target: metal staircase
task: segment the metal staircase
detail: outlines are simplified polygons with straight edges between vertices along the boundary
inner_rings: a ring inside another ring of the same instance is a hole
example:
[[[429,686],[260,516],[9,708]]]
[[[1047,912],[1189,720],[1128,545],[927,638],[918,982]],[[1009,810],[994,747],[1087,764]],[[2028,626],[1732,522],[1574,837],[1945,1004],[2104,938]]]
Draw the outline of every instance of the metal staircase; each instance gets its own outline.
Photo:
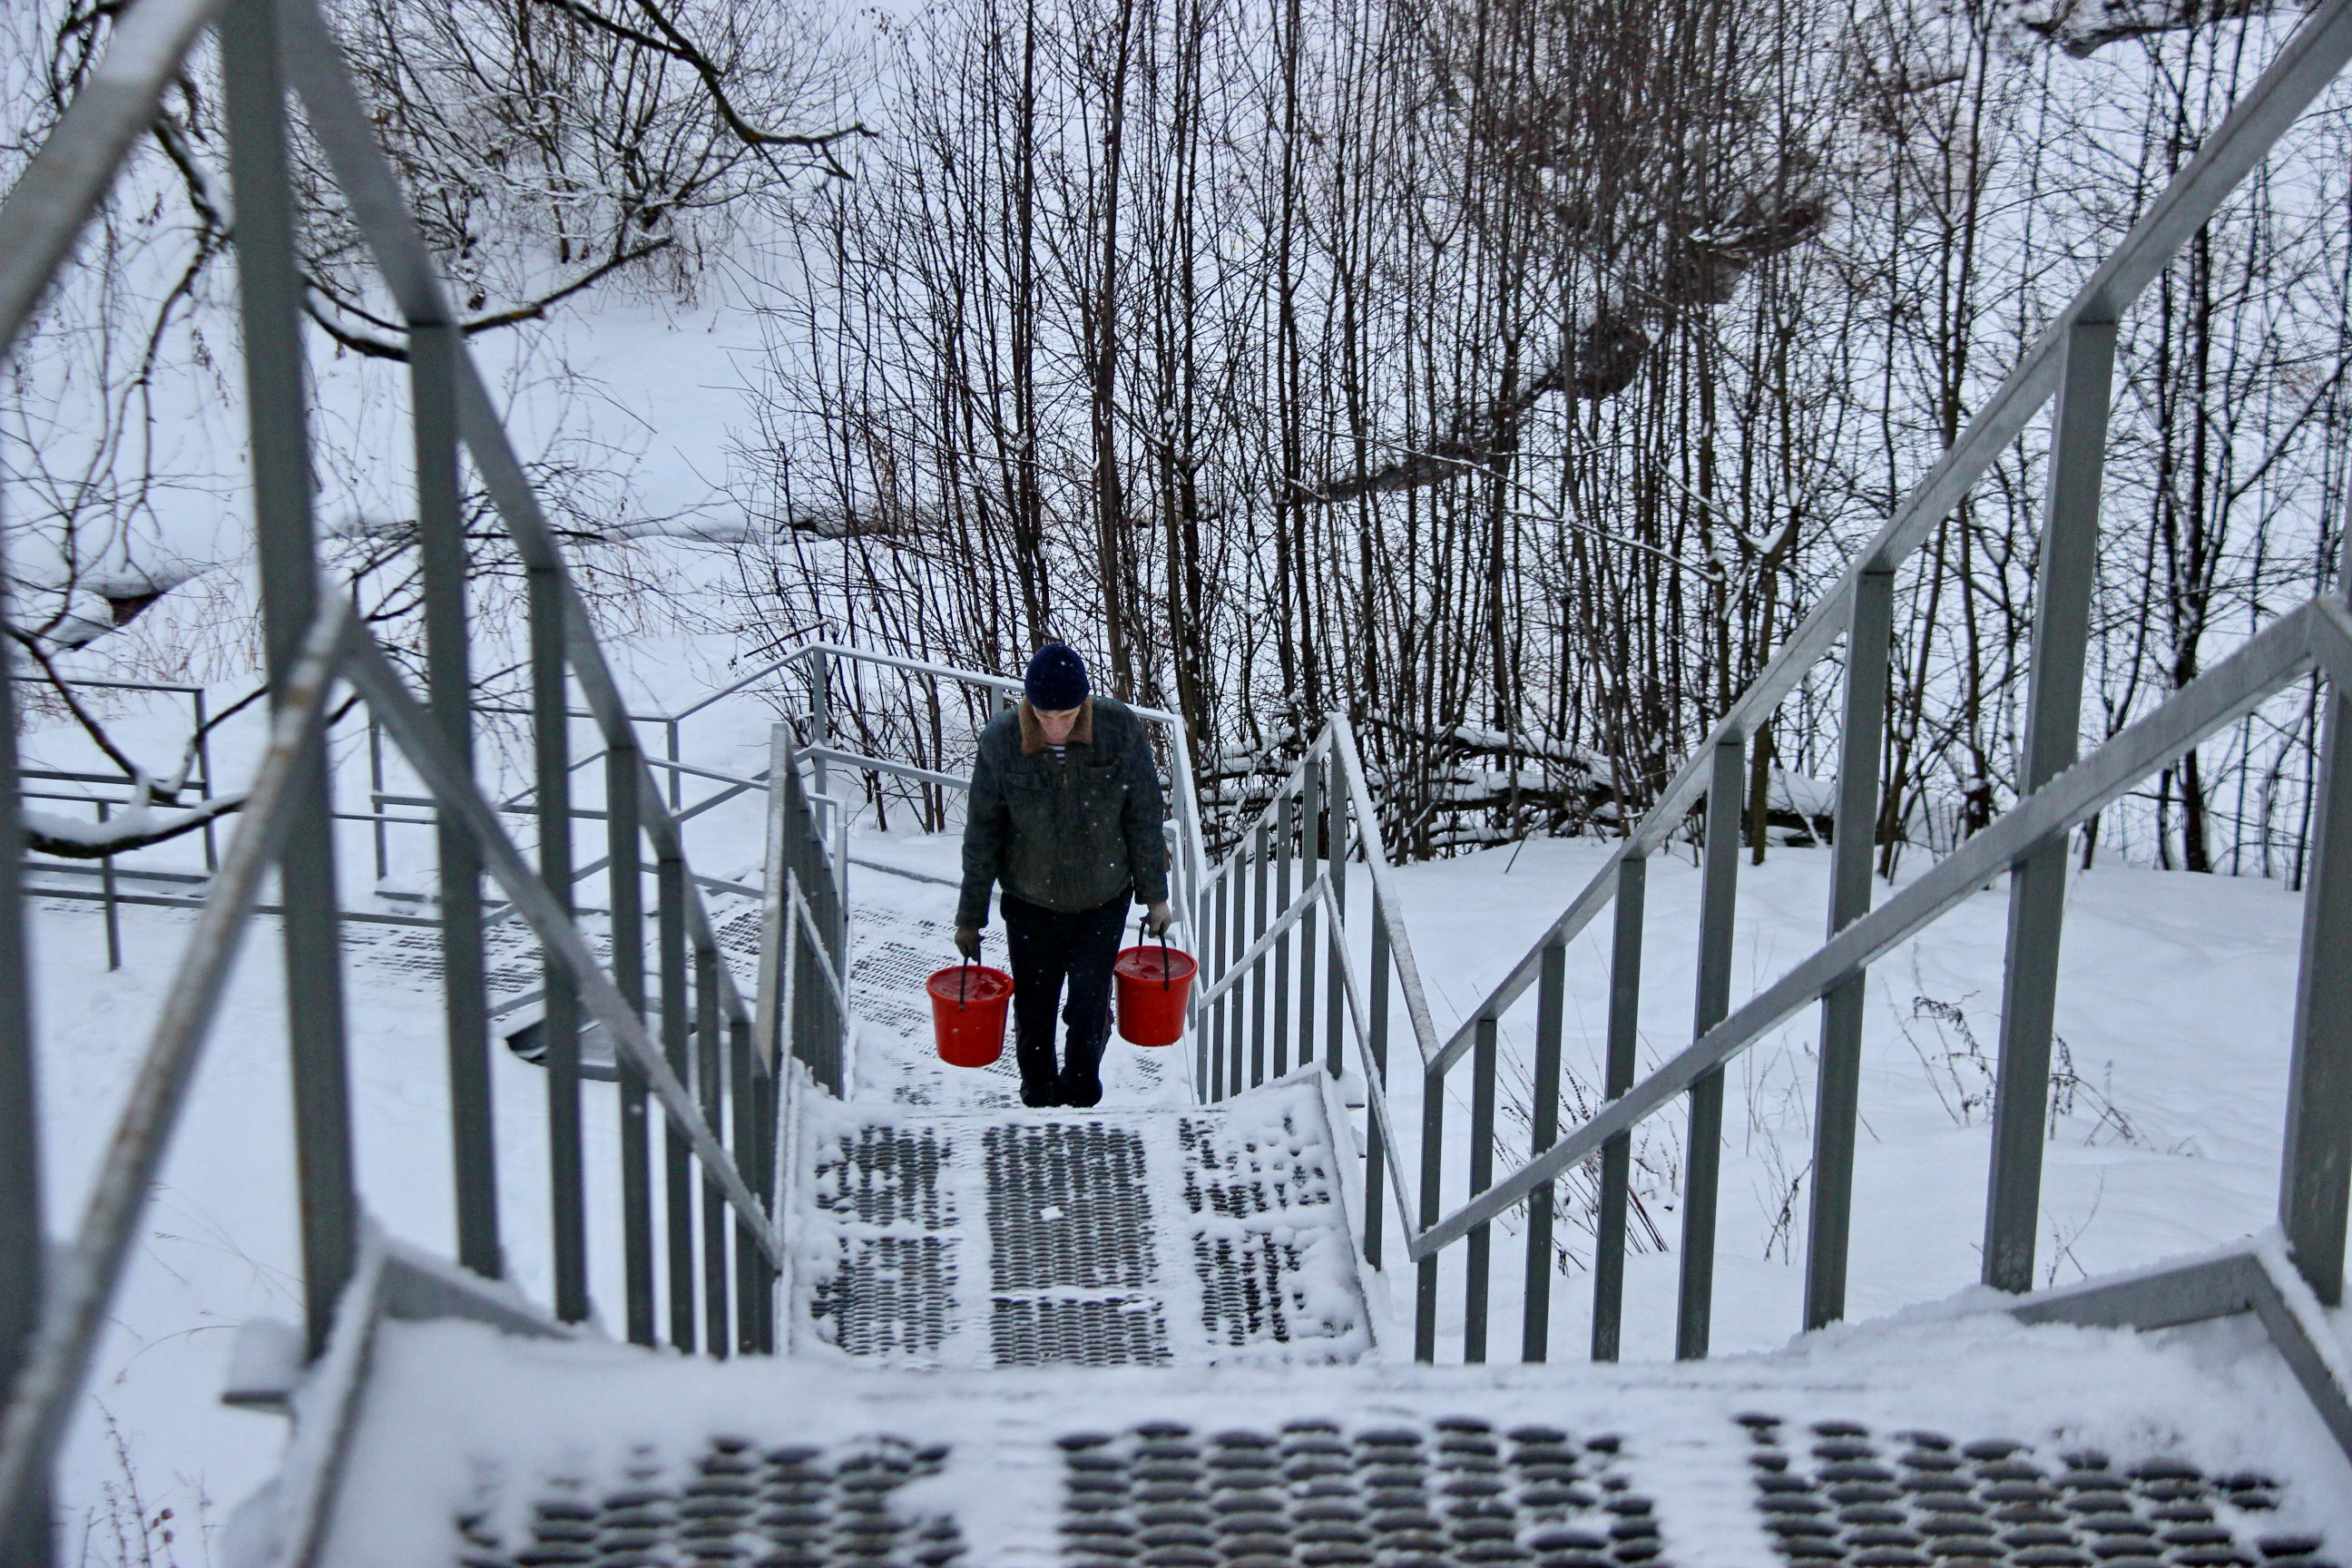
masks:
[[[2352,1538],[2352,1388],[2339,1323],[2352,1193],[2352,616],[2340,592],[2315,599],[2075,761],[2087,573],[2116,318],[2352,55],[2352,0],[2328,0],[1686,764],[1609,867],[1451,1037],[1440,1038],[1384,847],[1379,796],[1339,715],[1213,865],[1181,727],[1163,726],[1177,900],[1204,952],[1189,1046],[1124,1055],[1093,1113],[1023,1112],[1002,1074],[949,1076],[925,1050],[911,988],[943,945],[921,868],[852,861],[835,773],[885,774],[937,792],[964,782],[933,757],[870,755],[830,722],[868,670],[963,686],[976,723],[1013,681],[820,643],[765,673],[798,676],[809,697],[758,773],[649,757],[313,0],[136,0],[87,88],[0,208],[0,347],[14,343],[161,97],[211,28],[220,41],[274,711],[269,746],[190,938],[88,1210],[61,1248],[43,1230],[20,885],[0,876],[0,1562],[53,1561],[46,1489],[60,1439],[241,940],[273,875],[284,951],[307,1321],[242,1337],[228,1397],[294,1418],[280,1478],[236,1523],[234,1567],[702,1563],[2313,1568]],[[2136,1275],[2029,1292],[2064,835],[2088,814],[2236,714],[2315,669],[2331,688],[2277,1232]],[[1967,890],[2011,872],[2012,936],[1985,1282],[1994,1289],[1894,1321],[1843,1326],[1861,976]],[[1872,909],[1867,862],[1894,572],[2054,395],[2029,772],[2036,788],[1940,866]],[[425,792],[436,836],[430,953],[404,936],[362,955],[438,995],[454,1178],[454,1258],[420,1252],[369,1221],[352,1155],[328,734],[348,687]],[[320,586],[286,141],[296,95],[407,328],[427,644],[425,693]],[[1707,1361],[1723,1064],[1777,1021],[1823,1007],[1806,1334],[1782,1354]],[[1728,938],[1748,731],[1842,638],[1849,677],[1830,939],[1735,1009]],[[530,789],[506,802],[476,781],[458,457],[471,458],[528,575],[534,742]],[[1624,1300],[1625,1152],[1633,1126],[1687,1108],[1688,1193],[1673,1307],[1682,1361],[1615,1365]],[[1692,1040],[1638,1079],[1632,1031],[1645,863],[1695,808],[1706,871]],[[549,1246],[546,1301],[506,1279],[492,1025],[536,981]],[[1606,1106],[1580,1127],[1559,1123],[1568,941],[1613,901]],[[1594,1162],[1602,1202],[1590,1362],[1549,1366],[1554,1181]],[[765,876],[757,889],[704,877],[688,864],[684,823],[722,797],[766,805]],[[1498,1172],[1497,1078],[1507,1015],[1534,994],[1531,1143]],[[0,670],[0,865],[15,867],[14,697]],[[1485,1366],[1498,1297],[1516,1313],[1518,1365]],[[583,1079],[612,1077],[611,1113],[591,1121]],[[1495,1226],[1518,1222],[1524,1263],[1496,1257]],[[671,786],[707,776],[722,787],[688,809]],[[578,822],[604,824],[601,858],[576,850]]]

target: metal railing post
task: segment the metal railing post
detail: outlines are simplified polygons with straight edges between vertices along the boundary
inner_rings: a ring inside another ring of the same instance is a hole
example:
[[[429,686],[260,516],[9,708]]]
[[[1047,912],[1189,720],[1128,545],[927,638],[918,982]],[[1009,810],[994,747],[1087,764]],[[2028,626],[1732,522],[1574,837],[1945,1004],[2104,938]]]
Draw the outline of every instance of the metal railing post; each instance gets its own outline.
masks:
[[[2352,694],[2331,681],[2324,719],[2321,772],[2316,785],[2294,1022],[2279,1206],[2280,1224],[2297,1268],[2324,1305],[2340,1307],[2344,1295],[2348,1188],[2352,1188]],[[2352,584],[2352,574],[2339,574],[2337,593]]]
[[[1381,1121],[1369,1097],[1386,1094],[1388,1038],[1390,1024],[1390,953],[1386,929],[1376,914],[1370,931],[1366,1033],[1370,1060],[1364,1064],[1368,1095],[1362,1251],[1367,1266],[1378,1271],[1382,1268],[1387,1161],[1394,1155],[1386,1146]]]
[[[0,653],[0,1399],[14,1394],[27,1365],[33,1335],[41,1315],[50,1260],[44,1213],[30,970],[25,935],[16,690],[13,658]],[[20,1505],[0,1514],[0,1560],[43,1568],[53,1559],[46,1472],[28,1489]],[[5,569],[0,569],[0,620],[13,621]]]
[[[1250,993],[1251,1005],[1250,1067],[1248,1083],[1252,1088],[1265,1082],[1268,1001],[1263,954],[1255,969],[1241,984]],[[1247,948],[1264,935],[1269,924],[1270,832],[1266,825],[1261,822],[1254,835],[1255,861],[1254,873],[1255,905]]]
[[[1694,1039],[1702,1037],[1728,1013],[1746,746],[1742,739],[1728,738],[1716,743],[1706,804],[1700,934],[1696,990]],[[1702,1075],[1690,1088],[1682,1248],[1676,1324],[1677,1359],[1706,1357],[1710,1337],[1716,1228],[1720,1171],[1724,1074],[1719,1065]]]
[[[562,1322],[585,1321],[589,1314],[580,1068],[580,1012],[576,980],[551,951],[542,953],[544,1067],[547,1074],[547,1112],[556,1314]],[[534,804],[541,874],[568,919],[572,915],[573,888],[563,584],[556,570],[535,566],[527,572],[535,772]]]
[[[459,1263],[487,1278],[502,1278],[479,852],[468,835],[445,813],[436,813],[440,931]],[[408,330],[420,557],[427,648],[427,700],[456,761],[471,777],[473,758],[467,558],[458,454],[454,330],[444,323],[419,323]],[[378,793],[383,789],[381,726],[370,717],[371,758]],[[375,823],[381,877],[384,826]]]
[[[305,367],[278,20],[274,0],[230,0],[217,26],[236,214],[237,278],[265,641],[274,705],[282,705],[286,683],[315,614],[319,584],[313,519]],[[279,865],[309,1344],[314,1357],[326,1346],[337,1303],[356,1265],[358,1239],[330,783],[322,738],[309,746]]]
[[[1647,857],[1628,851],[1617,864],[1603,1088],[1604,1100],[1615,1100],[1631,1089],[1636,1078]],[[1601,1151],[1601,1185],[1595,1231],[1591,1358],[1600,1363],[1620,1359],[1628,1223],[1632,1135],[1629,1130],[1606,1141]]]
[[[107,969],[110,973],[120,971],[122,962],[122,949],[118,897],[119,892],[114,857],[108,853],[100,857],[101,905],[107,955]],[[110,803],[102,799],[95,803],[95,816],[102,827],[110,821]]]
[[[1872,571],[1859,580],[1850,623],[1828,921],[1830,935],[1868,911],[1877,824],[1893,620],[1893,573]],[[1860,972],[1825,995],[1822,1003],[1804,1326],[1810,1331],[1844,1316],[1866,974]]]
[[[682,761],[679,721],[674,717],[668,717],[664,720],[667,758],[673,763]],[[674,769],[669,772],[668,787],[670,809],[675,812],[682,808],[684,775]],[[634,728],[632,724],[631,734],[634,742]]]
[[[1343,765],[1335,745],[1330,763],[1331,786],[1327,793],[1328,832],[1325,866],[1330,883],[1334,910],[1327,965],[1325,1013],[1327,1023],[1325,1059],[1328,1073],[1336,1079],[1343,1075],[1346,1018],[1345,965],[1349,962],[1346,947],[1346,924],[1349,815],[1349,792],[1343,774]]]
[[[1212,1004],[1203,1021],[1202,1037],[1207,1065],[1198,1081],[1203,1085],[1210,1102],[1220,1101],[1226,1096],[1226,1020],[1230,1009],[1223,996]],[[1231,876],[1218,876],[1211,891],[1208,927],[1204,946],[1213,962],[1213,979],[1222,979],[1229,963],[1227,922]]]
[[[1240,1092],[1246,1083],[1244,1058],[1246,1051],[1246,1005],[1251,982],[1244,976],[1227,993],[1223,1000],[1223,1031],[1227,1037],[1227,1060],[1224,1094],[1229,1097]],[[1227,965],[1236,963],[1248,945],[1246,931],[1251,892],[1245,879],[1248,873],[1247,838],[1237,842],[1233,863],[1225,881],[1230,889],[1224,941]]]
[[[2075,320],[2066,332],[2039,555],[2021,795],[2031,795],[2074,763],[2077,757],[2116,329],[2114,320]],[[2000,1034],[1982,1259],[1983,1283],[2014,1293],[2032,1289],[2066,877],[2066,837],[2060,833],[2031,850],[2011,867]]]
[[[1286,1074],[1289,1065],[1289,1045],[1294,1017],[1291,952],[1293,937],[1286,928],[1274,942],[1272,998],[1273,1013],[1272,1076],[1277,1079]],[[1274,910],[1288,910],[1294,891],[1294,839],[1297,814],[1295,798],[1286,792],[1279,800],[1275,842],[1276,858]]]
[[[1473,1054],[1473,1091],[1467,1165],[1467,1194],[1475,1198],[1493,1184],[1494,1131],[1498,1059],[1498,1020],[1489,1017],[1479,1019]],[[1491,1276],[1492,1223],[1483,1223],[1472,1228],[1466,1238],[1465,1297],[1465,1362],[1472,1363],[1486,1362]]]
[[[642,835],[643,758],[634,744],[606,749],[605,781],[611,966],[615,984],[631,1009],[641,1018],[646,1016]],[[626,1331],[630,1342],[649,1346],[656,1342],[654,1247],[647,1086],[642,1070],[617,1049],[617,1135],[620,1140],[624,1269]]]
[[[665,848],[656,858],[657,939],[661,1004],[661,1047],[669,1068],[682,1084],[691,1085],[692,1065],[688,1047],[688,1021],[691,1004],[685,911],[686,875],[684,862]],[[664,1118],[667,1315],[670,1344],[690,1354],[697,1347],[693,1210],[693,1164],[688,1141],[674,1123]]]
[[[697,943],[693,953],[696,1043],[695,1084],[705,1122],[722,1141],[728,1137],[729,1124],[724,1115],[724,1064],[727,1048],[720,1038],[718,985],[720,956],[716,947]],[[724,1204],[723,1187],[707,1168],[702,1174],[701,1215],[703,1222],[702,1250],[706,1350],[711,1357],[724,1359],[730,1351],[729,1219]],[[740,1144],[729,1149],[740,1166]]]
[[[810,653],[808,667],[811,732],[808,744],[829,748],[833,742],[829,708],[829,657],[820,649]],[[816,794],[829,794],[829,773],[826,760],[821,755],[812,760],[813,783]]]
[[[1531,1084],[1530,1156],[1541,1154],[1558,1137],[1563,1028],[1564,1025],[1567,948],[1564,940],[1546,948],[1538,997],[1537,1048]],[[1521,1357],[1524,1362],[1544,1362],[1548,1356],[1556,1184],[1545,1184],[1529,1194]]]
[[[772,1213],[771,1195],[766,1190],[759,1114],[762,1098],[754,1067],[749,1020],[730,1016],[726,1024],[727,1099],[731,1114],[730,1149],[753,1192]],[[738,1215],[732,1240],[736,1263],[735,1348],[742,1355],[764,1352],[761,1305],[768,1268],[749,1222]]]
[[[1318,958],[1319,908],[1310,903],[1298,923],[1297,994],[1297,1055],[1300,1068],[1311,1066],[1316,1059],[1316,982]],[[1300,854],[1299,880],[1302,887],[1312,887],[1318,876],[1321,852],[1321,773],[1319,763],[1310,756],[1304,768],[1299,817]]]
[[[386,792],[382,727],[372,713],[366,724],[371,790],[370,809],[375,819],[371,825],[375,878],[380,884],[389,877],[388,828],[384,821],[382,797]],[[413,377],[417,364],[417,353],[413,346],[411,352]],[[417,439],[421,450],[423,443],[421,422]],[[208,859],[207,870],[216,868]],[[420,512],[425,499],[420,493]],[[423,466],[420,459],[420,481]]]
[[[1442,1217],[1442,1159],[1444,1115],[1444,1081],[1443,1070],[1432,1066],[1422,1073],[1422,1122],[1419,1154],[1420,1174],[1418,1230],[1425,1233]],[[1417,1259],[1414,1317],[1414,1360],[1424,1363],[1434,1362],[1440,1281],[1440,1253],[1433,1251]]]

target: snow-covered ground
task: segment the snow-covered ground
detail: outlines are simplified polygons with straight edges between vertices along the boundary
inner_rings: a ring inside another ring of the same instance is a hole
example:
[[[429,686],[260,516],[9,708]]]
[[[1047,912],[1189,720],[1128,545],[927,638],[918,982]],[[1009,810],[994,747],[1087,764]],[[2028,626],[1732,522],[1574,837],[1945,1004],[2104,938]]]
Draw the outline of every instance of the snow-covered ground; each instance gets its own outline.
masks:
[[[2077,1083],[2049,1148],[2042,1245],[2044,1276],[2057,1283],[2226,1241],[2269,1223],[2275,1186],[2300,902],[2273,883],[2102,868],[2073,880],[2058,1026]],[[284,1432],[279,1421],[215,1404],[231,1326],[250,1315],[299,1316],[275,927],[258,921],[163,1180],[64,1467],[61,1503],[101,1532],[169,1507],[184,1563],[206,1561],[194,1541],[269,1471]],[[2004,895],[1983,891],[1872,975],[1851,1310],[1864,1320],[1952,1294],[1976,1279]],[[36,916],[52,1228],[73,1215],[188,926],[177,911],[126,910],[126,965],[110,975],[95,906],[44,903]],[[1801,1287],[1803,1192],[1787,1201],[1809,1155],[1812,1023],[1801,1017],[1731,1068],[1714,1342],[1722,1354],[1781,1346],[1797,1329]],[[352,955],[352,1070],[365,1202],[395,1235],[446,1249],[449,1234],[444,1079],[433,984],[384,961],[397,932],[370,933]],[[1606,853],[1599,845],[1558,841],[1402,870],[1403,905],[1443,1034],[1513,961]],[[1763,868],[1743,868],[1736,996],[1769,980],[1816,942],[1825,905],[1825,855],[1778,849]],[[497,1075],[507,1240],[518,1279],[544,1297],[544,1162],[538,1071],[501,1057]],[[1652,870],[1643,1026],[1651,1060],[1688,1038],[1696,876],[1687,863],[1663,857]],[[1634,1257],[1628,1283],[1627,1358],[1661,1363],[1671,1353],[1675,1257],[1669,1249]],[[1569,1065],[1588,1084],[1596,1080],[1607,954],[1599,931],[1571,953]],[[1572,1259],[1555,1285],[1554,1353],[1570,1360],[1583,1345],[1588,1301],[1580,1232],[1561,1226]],[[951,889],[860,869],[852,890],[908,921],[947,916]],[[853,854],[944,875],[953,847],[937,839],[859,833]],[[736,876],[758,852],[751,823],[713,824],[711,869]],[[869,1032],[866,1081],[908,1080],[915,1043]],[[593,1236],[609,1235],[614,1176],[609,1143],[591,1139]],[[713,766],[751,766],[760,726],[748,716],[734,744],[696,756]],[[1657,1121],[1647,1152],[1661,1171],[1678,1168],[1679,1111]],[[1649,1180],[1644,1201],[1670,1247],[1679,1233],[1671,1184]],[[1519,1246],[1497,1242],[1497,1303],[1515,1300]],[[618,1300],[607,1248],[593,1258],[599,1302]],[[1524,1047],[1531,1005],[1506,1031],[1507,1058]],[[591,1128],[610,1126],[614,1108],[591,1086]],[[1517,1344],[1507,1310],[1494,1322],[1498,1355]],[[1160,1098],[1159,1073],[1134,1081],[1139,1098]],[[1526,1133],[1505,1115],[1506,1146]]]

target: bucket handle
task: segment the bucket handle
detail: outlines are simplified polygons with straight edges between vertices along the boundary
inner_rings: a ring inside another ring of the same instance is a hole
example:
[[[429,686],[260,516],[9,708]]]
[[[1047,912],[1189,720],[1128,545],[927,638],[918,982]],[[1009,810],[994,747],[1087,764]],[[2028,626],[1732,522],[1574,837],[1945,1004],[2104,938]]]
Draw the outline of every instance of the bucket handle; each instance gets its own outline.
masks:
[[[965,963],[959,969],[958,1008],[960,1012],[964,1009],[969,975],[972,967],[977,962],[976,955],[967,956]]]
[[[1162,982],[1163,991],[1172,990],[1172,982],[1170,969],[1166,932],[1164,927],[1159,934],[1159,939],[1162,961]],[[1139,921],[1139,942],[1148,933],[1149,910]]]

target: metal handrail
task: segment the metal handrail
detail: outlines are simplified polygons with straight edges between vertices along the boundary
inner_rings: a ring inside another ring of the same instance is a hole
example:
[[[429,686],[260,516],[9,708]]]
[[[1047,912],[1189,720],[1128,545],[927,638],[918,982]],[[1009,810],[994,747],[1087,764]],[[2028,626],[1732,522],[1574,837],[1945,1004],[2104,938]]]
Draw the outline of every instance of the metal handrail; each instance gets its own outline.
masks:
[[[2337,599],[2321,596],[2282,617],[2167,701],[1980,830],[1955,851],[1802,958],[1756,995],[1568,1136],[1412,1239],[1412,1256],[1429,1257],[1515,1205],[1530,1191],[1592,1155],[1611,1138],[1627,1131],[1801,1008],[1859,973],[1983,888],[2036,846],[2065,834],[2190,748],[2319,665],[2337,689],[2352,689],[2352,616]]]
[[[2273,623],[2155,710],[2078,761],[2080,698],[2116,320],[2352,56],[2352,0],[2326,0],[2021,361],[1982,411],[1684,763],[1649,811],[1506,974],[1441,1043],[1428,1025],[1395,897],[1384,887],[1371,800],[1340,717],[1295,764],[1207,885],[1220,936],[1251,926],[1257,939],[1209,986],[1209,1054],[1233,1025],[1233,1086],[1240,1083],[1242,1015],[1311,1017],[1309,966],[1288,995],[1280,940],[1311,917],[1317,901],[1297,900],[1267,923],[1267,861],[1286,889],[1295,810],[1307,809],[1325,770],[1343,780],[1377,893],[1370,1006],[1377,1017],[1393,960],[1423,1059],[1421,1218],[1403,1221],[1408,1257],[1420,1265],[1415,1354],[1434,1355],[1438,1255],[1467,1240],[1465,1356],[1484,1359],[1491,1224],[1518,1204],[1545,1201],[1531,1226],[1526,1355],[1545,1353],[1535,1258],[1549,1225],[1549,1184],[1580,1162],[1602,1155],[1601,1262],[1595,1272],[1594,1356],[1616,1354],[1631,1129],[1682,1095],[1692,1108],[1677,1353],[1706,1353],[1724,1063],[1762,1034],[1816,1000],[1822,1007],[1805,1326],[1843,1315],[1863,979],[1870,963],[2006,869],[2014,873],[1984,1261],[1986,1282],[2012,1291],[2030,1286],[2059,931],[2063,921],[2064,834],[2175,757],[2318,666],[2332,688],[2317,795],[2280,1207],[2283,1228],[2320,1299],[2341,1299],[2352,1167],[2352,972],[2342,952],[2352,921],[2352,759],[2338,754],[2352,731],[2351,539],[2334,594],[2322,595]],[[1894,573],[2055,395],[2058,404],[2038,577],[2025,764],[2017,804],[1925,874],[1871,909],[1870,857],[1874,843]],[[1842,637],[1847,643],[1847,686],[1827,941],[1736,1010],[1729,1004],[1739,812],[1748,737]],[[1634,1068],[1643,868],[1704,796],[1708,805],[1693,1043],[1638,1082]],[[1567,944],[1612,902],[1621,905],[1612,967],[1608,1104],[1563,1137],[1554,1125]],[[1493,1180],[1497,1028],[1513,1004],[1539,983],[1535,1152]],[[1474,1054],[1468,1200],[1440,1213],[1445,1076]],[[1363,982],[1340,942],[1327,962],[1343,989]],[[1383,1087],[1368,1071],[1381,1138],[1393,1150]],[[1385,1045],[1377,1024],[1359,1042],[1368,1054]]]
[[[84,1208],[83,1220],[54,1267],[52,1282],[0,1424],[0,1520],[14,1520],[20,1500],[56,1449],[105,1318],[266,876],[274,865],[288,825],[285,805],[308,745],[324,732],[329,696],[350,618],[345,600],[330,595],[297,667],[289,677],[241,820],[192,932]]]
[[[56,1447],[112,1297],[262,885],[285,842],[310,745],[324,733],[331,691],[339,677],[352,682],[431,789],[437,804],[482,849],[487,868],[582,990],[583,999],[647,1085],[772,1268],[783,1266],[782,1240],[740,1170],[548,886],[525,862],[485,798],[343,595],[327,590],[299,662],[281,688],[281,702],[250,798],[179,966],[78,1230],[58,1268],[26,1363],[0,1420],[0,1518],[11,1518]]]
[[[570,972],[589,1008],[646,1081],[740,1217],[752,1226],[772,1262],[781,1263],[781,1248],[763,1212],[690,1093],[647,1035],[642,1016],[625,999],[552,889],[530,868],[506,834],[494,808],[459,765],[374,638],[352,623],[341,668],[434,791],[436,801],[484,851],[487,869],[502,887],[541,942]]]
[[[2275,621],[2202,676],[1986,826],[1963,846],[1806,955],[1717,1026],[1565,1136],[1429,1225],[1402,1221],[1406,1258],[1416,1264],[1434,1258],[1624,1135],[1760,1037],[1949,911],[2027,853],[2087,820],[2153,772],[2317,668],[2338,690],[2352,690],[2352,605],[2333,595],[2317,596]],[[1387,1150],[1401,1149],[1384,1074],[1376,1069],[1366,987],[1331,868],[1315,875],[1197,994],[1196,1012],[1209,1013],[1247,984],[1264,984],[1268,959],[1314,909],[1327,912],[1334,929],[1328,961],[1344,989],[1371,1114]],[[1314,761],[1336,760],[1357,812],[1370,812],[1343,717],[1335,716],[1286,782],[1294,790]],[[1375,905],[1391,942],[1406,950],[1399,969],[1409,973],[1409,943],[1393,889]],[[1433,1047],[1434,1031],[1415,1022],[1433,1084],[1442,1081],[1445,1062]],[[1376,828],[1360,841],[1378,888],[1387,871]],[[1389,1160],[1386,1173],[1401,1217],[1411,1213],[1400,1161]],[[1219,866],[1219,879],[1240,877],[1254,863],[1244,847]],[[1418,975],[1400,983],[1410,999],[1418,989]],[[1263,819],[1277,820],[1280,798]]]
[[[537,934],[548,976],[548,1112],[557,1318],[585,1321],[587,1238],[575,1005],[606,1029],[621,1062],[623,1234],[631,1338],[653,1342],[653,1239],[646,1096],[670,1131],[674,1201],[702,1190],[701,1224],[670,1226],[672,1342],[692,1349],[703,1316],[719,1354],[731,1320],[740,1349],[772,1349],[783,1245],[773,1203],[781,1077],[751,1047],[752,1012],[727,971],[675,816],[664,804],[574,581],[499,418],[316,0],[133,0],[84,86],[0,206],[0,360],[8,353],[206,26],[218,20],[233,180],[264,627],[275,701],[268,752],[162,1011],[74,1242],[55,1259],[43,1244],[37,1168],[19,1159],[34,1126],[20,887],[0,887],[0,1539],[32,1545],[46,1537],[45,1476],[93,1347],[264,874],[274,867],[281,888],[299,1218],[311,1351],[321,1352],[352,1296],[362,1226],[350,1117],[325,734],[331,687],[351,682],[431,792],[443,860],[442,913],[459,1264],[490,1277],[501,1271],[478,874],[487,870]],[[306,489],[310,455],[287,156],[289,83],[408,330],[431,710],[414,695],[336,585],[321,584]],[[527,863],[474,778],[457,450],[468,449],[529,579],[541,866]],[[661,873],[663,1047],[646,1031],[643,947],[616,942],[608,973],[572,921],[566,679],[575,680],[605,744],[614,921],[632,930],[642,907],[638,873],[649,838]],[[0,660],[0,837],[9,837],[21,794],[12,733],[13,677]],[[20,877],[14,850],[0,858],[0,878]],[[688,1054],[688,1012],[701,1041]]]

